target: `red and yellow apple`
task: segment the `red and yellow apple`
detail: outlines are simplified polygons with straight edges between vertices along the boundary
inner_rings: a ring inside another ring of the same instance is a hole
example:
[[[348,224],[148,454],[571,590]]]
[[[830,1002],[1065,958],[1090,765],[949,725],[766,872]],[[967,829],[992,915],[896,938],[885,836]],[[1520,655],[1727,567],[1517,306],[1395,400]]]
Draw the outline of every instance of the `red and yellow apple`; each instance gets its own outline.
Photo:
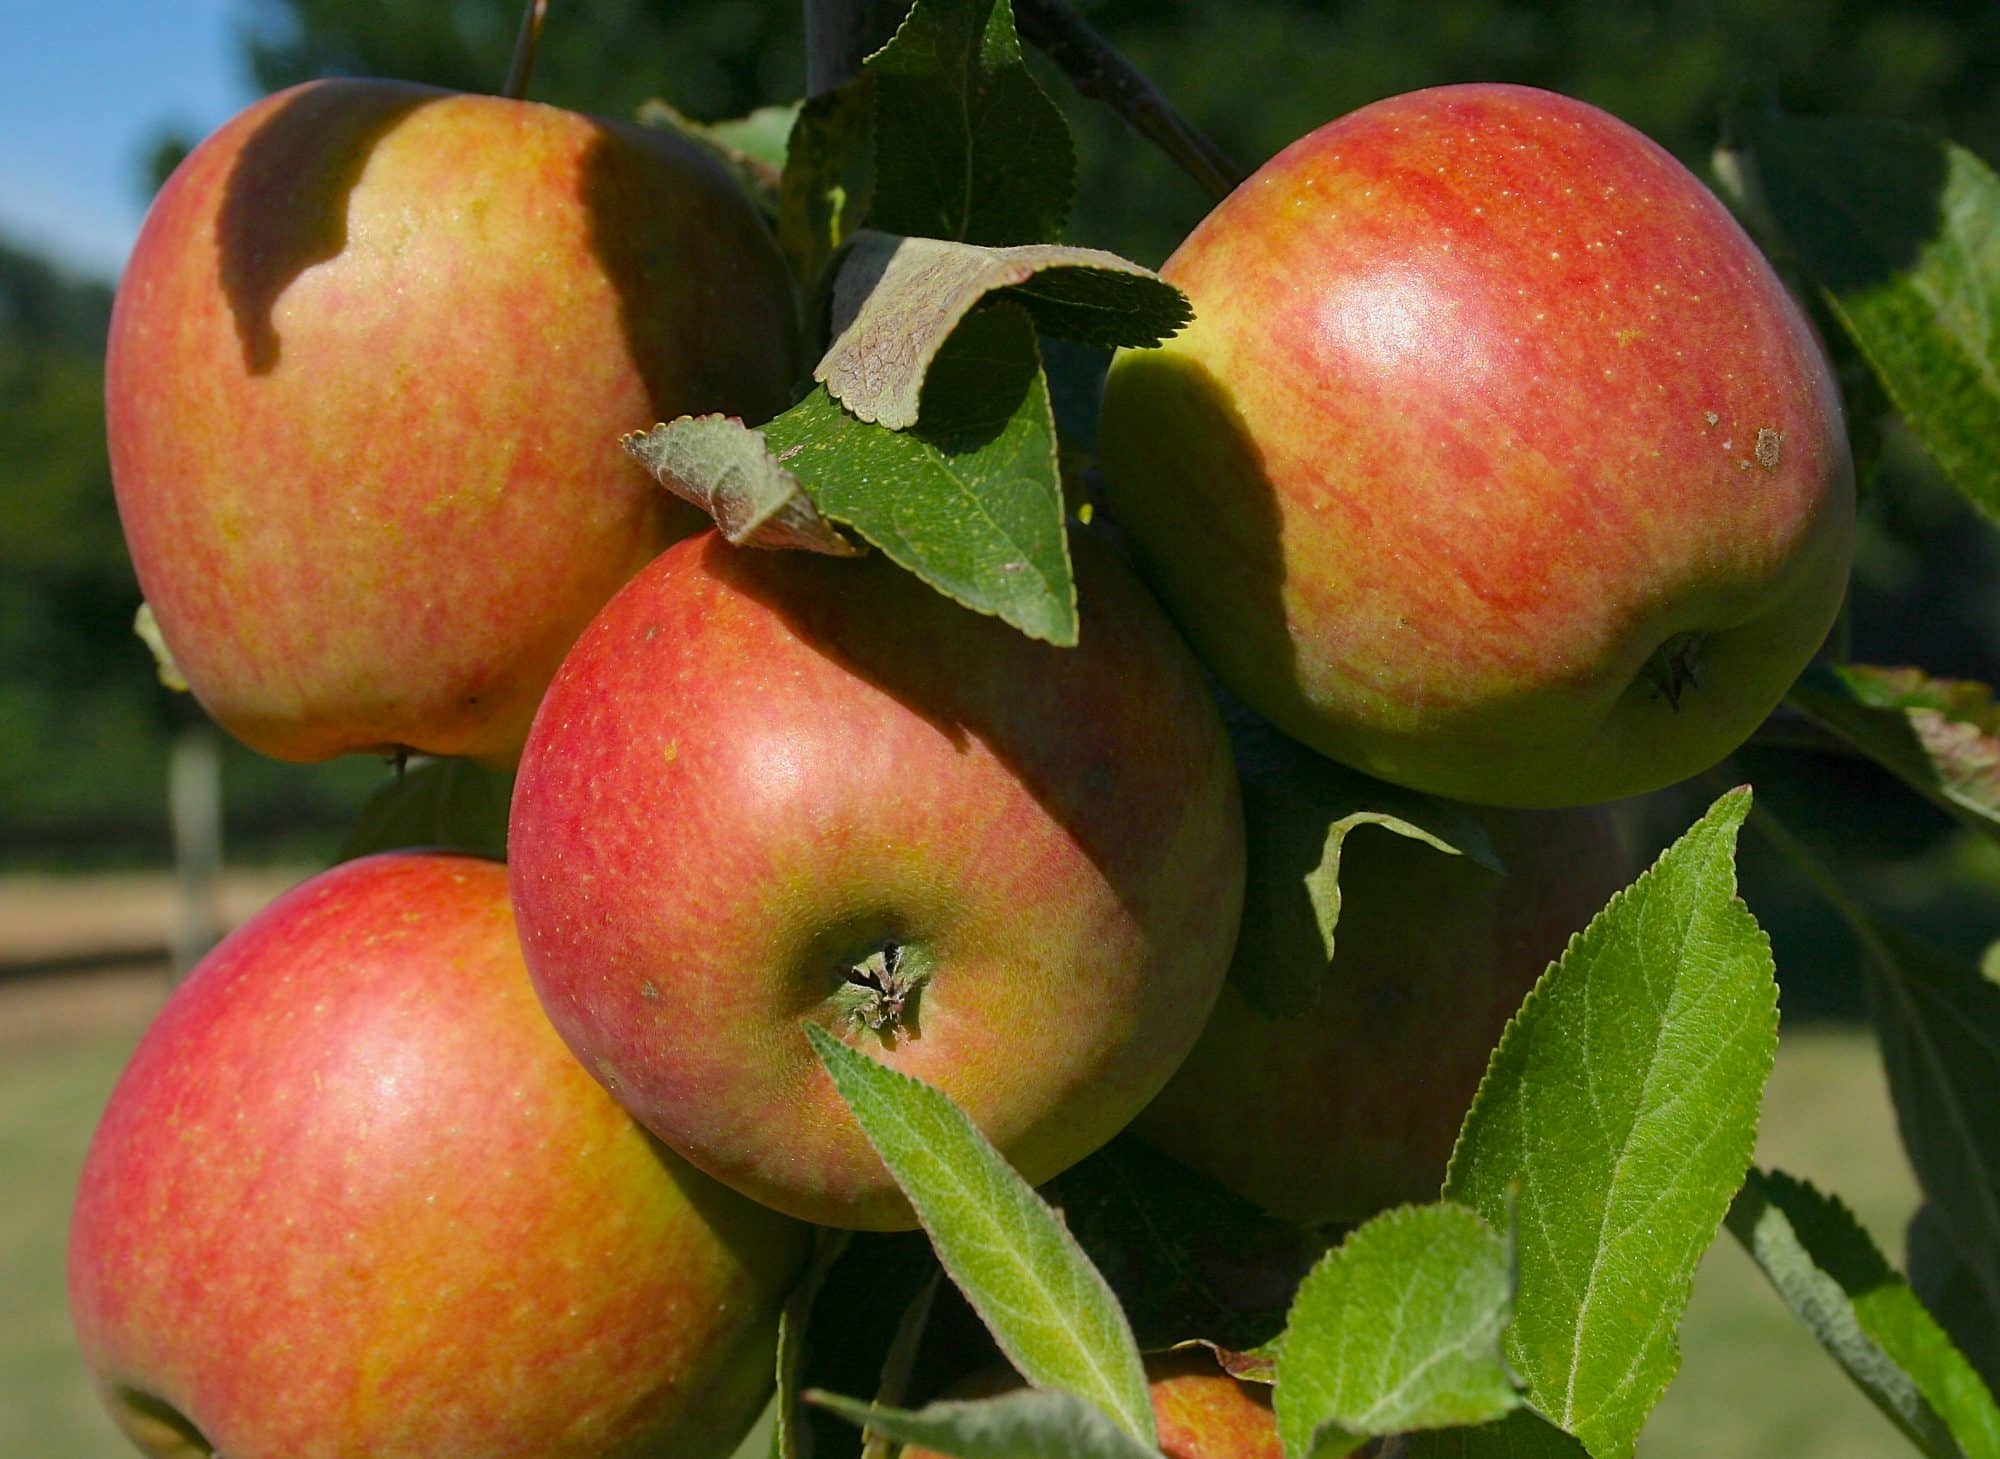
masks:
[[[1147,1356],[1144,1363],[1161,1452],[1168,1459],[1284,1459],[1268,1386],[1237,1379],[1222,1369],[1207,1348],[1191,1347]],[[1021,1387],[1021,1380],[1010,1371],[983,1374],[954,1391],[952,1397],[990,1397]],[[906,1447],[901,1459],[946,1459],[925,1447]]]
[[[1236,934],[1242,883],[1241,813],[1226,738],[1195,663],[1131,573],[1090,543],[1078,543],[1081,646],[1057,649],[961,608],[880,557],[853,561],[736,549],[712,535],[676,544],[609,603],[564,662],[534,723],[512,803],[510,873],[528,964],[552,1020],[582,1060],[645,1125],[702,1169],[779,1210],[827,1225],[889,1229],[914,1225],[912,1211],[820,1067],[800,1026],[806,1019],[951,1096],[1032,1183],[1047,1179],[1100,1146],[1152,1098],[1194,1043],[1218,990]]]
[[[347,864],[299,886],[216,948],[169,1001],[118,1083],[87,1157],[70,1238],[70,1302],[83,1351],[121,1428],[146,1452],[164,1459],[223,1454],[233,1459],[607,1459],[643,1453],[726,1456],[770,1391],[776,1309],[808,1246],[806,1230],[718,1186],[657,1146],[576,1063],[541,1013],[521,960],[500,864],[438,854],[395,854]]]
[[[639,566],[702,519],[661,491],[618,447],[620,434],[682,413],[725,412],[761,420],[785,406],[796,364],[790,277],[759,216],[719,166],[680,138],[540,105],[378,81],[324,81],[260,100],[196,148],[159,193],[117,290],[106,361],[108,436],[118,506],[140,583],[177,667],[212,716],[255,749],[292,761],[397,747],[512,764],[548,677],[588,618]]]
[[[1148,1142],[1274,1213],[1308,1224],[1359,1221],[1391,1205],[1436,1199],[1457,1132],[1505,1026],[1549,963],[1630,878],[1630,860],[1609,810],[1478,811],[1505,874],[1387,830],[1362,827],[1350,833],[1340,863],[1341,902],[1330,963],[1302,881],[1327,833],[1329,813],[1315,795],[1310,753],[1252,729],[1239,731],[1250,889],[1231,977],[1201,1040],[1179,1072],[1133,1127]],[[1318,1002],[1292,1017],[1267,1014],[1242,988],[1256,980],[1318,980]]]
[[[1296,739],[1373,776],[1466,800],[1516,806],[1580,805],[1644,791],[1703,770],[1747,738],[1819,646],[1841,603],[1851,554],[1854,482],[1837,387],[1813,331],[1764,258],[1716,199],[1666,151],[1595,107],[1525,87],[1471,84],[1414,93],[1373,104],[1314,131],[1263,166],[1200,224],[1162,269],[1193,300],[1195,322],[1159,350],[1122,352],[1108,379],[1099,440],[1111,502],[1149,577],[1198,652],[1229,687]]]

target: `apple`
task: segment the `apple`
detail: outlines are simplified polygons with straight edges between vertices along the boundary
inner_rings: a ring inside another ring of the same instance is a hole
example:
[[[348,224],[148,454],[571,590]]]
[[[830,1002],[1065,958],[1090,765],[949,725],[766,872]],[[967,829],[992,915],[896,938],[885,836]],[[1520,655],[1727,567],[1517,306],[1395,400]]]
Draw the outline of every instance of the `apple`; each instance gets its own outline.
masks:
[[[807,1230],[724,1190],[661,1149],[578,1067],[540,1011],[521,961],[501,865],[452,855],[398,853],[349,863],[298,886],[215,949],[171,998],[119,1081],[87,1156],[70,1237],[70,1300],[81,1347],[121,1428],[149,1455],[259,1459],[580,1459],[660,1452],[690,1459],[729,1454],[770,1390],[777,1306],[807,1252]]]
[[[1284,1459],[1268,1386],[1231,1377],[1205,1347],[1190,1347],[1146,1356],[1144,1361],[1161,1453],[1168,1459]],[[951,1396],[967,1398],[996,1396],[1023,1386],[1017,1375],[1005,1370],[985,1373],[958,1387]],[[921,1447],[905,1447],[901,1459],[946,1459],[935,1452]]]
[[[1351,832],[1340,863],[1341,903],[1331,963],[1302,882],[1324,843],[1330,815],[1316,788],[1316,757],[1265,729],[1233,723],[1244,792],[1249,886],[1231,978],[1194,1053],[1133,1127],[1139,1137],[1270,1211],[1301,1223],[1357,1222],[1394,1204],[1436,1199],[1457,1132],[1505,1026],[1546,967],[1631,876],[1630,858],[1607,808],[1470,811],[1486,830],[1505,874],[1393,832],[1364,826]],[[1243,981],[1318,979],[1318,1002],[1295,1017],[1271,1016],[1244,994]]]
[[[1664,149],[1590,105],[1521,86],[1466,85],[1417,92],[1369,105],[1310,134],[1269,161],[1201,222],[1162,269],[1193,300],[1195,322],[1159,350],[1121,352],[1107,382],[1099,440],[1109,499],[1153,583],[1200,655],[1230,688],[1295,738],[1370,775],[1460,799],[1524,807],[1588,804],[1648,790],[1705,769],[1745,740],[1819,646],[1841,603],[1853,545],[1853,473],[1835,381],[1811,328],[1763,257],[1716,199]]]
[[[251,747],[289,761],[400,747],[512,765],[539,697],[570,641],[613,591],[666,544],[700,527],[700,514],[668,497],[618,448],[620,434],[684,413],[725,412],[761,420],[786,405],[795,367],[794,301],[787,271],[759,216],[718,164],[675,136],[535,104],[390,82],[341,80],[307,84],[256,102],[195,149],[155,199],[117,291],[106,360],[108,440],[119,511],[140,583],[175,663],[207,711]]]
[[[702,1169],[758,1200],[811,1222],[863,1229],[909,1228],[915,1216],[826,1077],[800,1027],[803,1019],[948,1093],[1031,1182],[1041,1182],[1099,1147],[1151,1099],[1194,1043],[1218,991],[1236,933],[1243,875],[1239,801],[1225,736],[1194,661],[1131,573],[1091,542],[1077,543],[1081,646],[1054,648],[954,604],[879,556],[858,560],[732,548],[713,534],[676,544],[631,582],[588,627],[558,673],[531,730],[512,804],[510,877],[528,964],[549,1015],[580,1058],[650,1130]]]

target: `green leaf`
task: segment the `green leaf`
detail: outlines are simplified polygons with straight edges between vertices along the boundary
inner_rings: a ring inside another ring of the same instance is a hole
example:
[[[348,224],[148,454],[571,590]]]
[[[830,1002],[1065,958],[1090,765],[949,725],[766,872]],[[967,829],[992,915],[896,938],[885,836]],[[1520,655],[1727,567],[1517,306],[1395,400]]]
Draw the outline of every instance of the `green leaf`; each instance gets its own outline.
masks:
[[[1338,1459],[1374,1436],[1484,1423],[1502,1417],[1520,1403],[1501,1354],[1501,1338],[1509,1320],[1513,1283],[1508,1244],[1481,1216],[1461,1206],[1442,1204],[1394,1208],[1356,1229],[1308,1275],[1297,1294],[1279,1351],[1275,1404],[1280,1434],[1289,1459]]]
[[[1990,1393],[2000,1388],[2000,1312],[1990,1306],[1970,1266],[1955,1248],[1934,1207],[1927,1203],[1912,1217],[1907,1230],[1907,1268],[1911,1287],[1987,1384]]]
[[[802,288],[813,295],[828,262],[866,217],[874,185],[874,137],[875,95],[873,78],[865,74],[803,103],[788,137],[787,154],[779,189],[777,234],[780,246]]]
[[[1239,706],[1230,706],[1226,717],[1243,794],[1247,865],[1244,924],[1269,946],[1302,950],[1296,956],[1257,955],[1253,949],[1240,949],[1229,976],[1251,1005],[1272,1018],[1294,1017],[1311,1009],[1319,1001],[1334,954],[1341,903],[1340,869],[1351,833],[1369,826],[1424,843],[1447,855],[1463,855],[1498,874],[1503,870],[1485,827],[1461,805],[1380,782],[1312,753]],[[1316,966],[1303,958],[1303,949],[1316,939],[1324,949],[1326,961]]]
[[[1867,965],[1870,1002],[1904,1145],[1918,1180],[1952,1246],[1969,1266],[1990,1310],[2000,1311],[2000,1098],[2000,989],[1974,969],[1893,928],[1876,925]]]
[[[782,170],[787,160],[788,141],[803,103],[793,102],[760,107],[743,117],[709,124],[705,130],[719,142],[743,156],[774,170]]]
[[[1192,317],[1186,297],[1149,270],[1102,250],[1049,244],[995,247],[867,231],[857,235],[842,261],[833,298],[834,343],[815,369],[814,378],[858,418],[901,431],[916,423],[924,377],[942,344],[977,305],[997,293],[1025,306],[1042,332],[1104,346],[1157,345]]]
[[[1791,689],[1788,699],[1806,715],[1894,773],[1898,778],[1975,830],[2000,840],[2000,711],[1988,686],[1972,681],[1933,678],[1920,669],[1849,665],[1809,670]]]
[[[894,37],[864,65],[876,88],[875,188],[868,215],[870,225],[886,232],[987,244],[1050,242],[1060,236],[1075,189],[1076,157],[1067,121],[1025,66],[1008,0],[918,0]]]
[[[769,447],[828,519],[848,527],[897,562],[966,607],[1002,618],[1032,637],[1067,646],[1077,641],[1076,594],[1066,539],[1053,419],[1031,321],[1019,306],[1001,305],[982,310],[951,336],[930,369],[918,427],[901,433],[862,423],[843,410],[821,387],[763,429]]]
[[[859,1424],[908,1445],[918,1445],[961,1459],[1159,1459],[1158,1451],[1118,1426],[1097,1407],[1068,1393],[1027,1389],[988,1399],[938,1402],[916,1411],[893,1409],[815,1391],[808,1398]]]
[[[1674,1333],[1690,1293],[1693,1275],[1749,1165],[1761,1093],[1775,1048],[1776,989],[1768,940],[1735,893],[1734,848],[1751,796],[1742,788],[1724,796],[1632,886],[1614,898],[1543,977],[1501,1039],[1453,1154],[1444,1194],[1502,1223],[1512,1205],[1518,1225],[1519,1293],[1506,1347],[1536,1410],[1578,1438],[1599,1459],[1630,1455],[1640,1426],[1679,1366]]]
[[[155,615],[148,602],[142,601],[135,613],[133,631],[147,647],[153,658],[157,679],[162,686],[173,692],[186,693],[190,691],[190,687],[175,661],[160,629]]]
[[[453,850],[504,860],[513,776],[457,759],[429,759],[408,766],[369,798],[334,859],[343,862],[381,851],[421,847]]]
[[[1919,129],[1895,123],[1849,118],[1813,119],[1755,115],[1740,123],[1763,200],[1840,320],[1870,362],[1904,418],[1964,495],[1988,517],[2000,522],[2000,179],[1972,153]]]
[[[1934,1459],[2000,1459],[2000,1415],[1987,1388],[1843,1204],[1784,1174],[1752,1171],[1729,1213],[1726,1224],[1786,1302],[1857,1385],[1920,1450]]]
[[[1121,1137],[1041,1188],[1044,1196],[1061,1212],[1065,1224],[1117,1295],[1143,1351],[1155,1352],[1197,1339],[1227,1350],[1226,1364],[1276,1337],[1283,1328],[1287,1304],[1299,1281],[1327,1245],[1322,1237],[1269,1215],[1219,1185],[1129,1137]]]
[[[775,1366],[776,1410],[769,1451],[770,1459],[802,1459],[810,1453],[809,1445],[802,1443],[799,1427],[798,1401],[802,1360],[814,1306],[829,1273],[848,1246],[852,1233],[822,1229],[816,1232],[814,1251],[810,1264],[790,1294],[780,1313]]]
[[[836,556],[855,555],[859,550],[822,516],[793,473],[776,460],[764,433],[732,417],[712,415],[680,418],[622,438],[621,445],[666,488],[711,516],[727,541],[739,546],[808,550]]]
[[[1096,1405],[1132,1435],[1150,1445],[1156,1436],[1146,1379],[1132,1332],[1110,1289],[1062,1223],[944,1094],[851,1048],[813,1024],[805,1031],[842,1097],[912,1204],[947,1271],[990,1330],[1010,1363],[1033,1385],[1074,1394]]]
[[[744,117],[707,124],[688,117],[665,100],[653,99],[640,106],[637,119],[644,125],[675,131],[697,144],[726,166],[768,218],[778,215],[782,172],[786,164],[787,142],[802,106],[798,103],[761,107]]]
[[[1526,1408],[1520,1408],[1497,1422],[1476,1427],[1433,1431],[1413,1435],[1400,1449],[1401,1459],[1585,1459],[1587,1452],[1580,1443]]]
[[[686,417],[625,438],[625,447],[676,494],[710,512],[730,541],[754,546],[799,547],[841,555],[854,550],[833,524],[842,524],[966,608],[1000,617],[1034,638],[1072,646],[1078,635],[1076,592],[1068,549],[1051,408],[1031,323],[1017,305],[981,310],[948,340],[929,373],[919,427],[903,433],[858,421],[821,388],[757,431],[724,416]]]

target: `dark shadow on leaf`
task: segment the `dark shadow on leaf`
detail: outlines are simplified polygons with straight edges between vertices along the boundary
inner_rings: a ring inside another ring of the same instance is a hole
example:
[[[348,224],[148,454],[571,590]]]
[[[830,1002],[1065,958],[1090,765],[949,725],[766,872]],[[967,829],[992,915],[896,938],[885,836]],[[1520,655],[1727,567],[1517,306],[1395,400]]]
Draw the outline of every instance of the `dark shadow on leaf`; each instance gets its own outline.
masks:
[[[828,339],[837,339],[847,330],[880,283],[895,254],[893,249],[885,247],[850,248],[833,272],[837,287],[830,290]]]
[[[997,437],[1017,412],[1041,370],[1039,353],[1020,342],[1033,336],[1019,305],[999,300],[975,308],[942,345],[926,373],[914,433],[947,454],[972,452]]]

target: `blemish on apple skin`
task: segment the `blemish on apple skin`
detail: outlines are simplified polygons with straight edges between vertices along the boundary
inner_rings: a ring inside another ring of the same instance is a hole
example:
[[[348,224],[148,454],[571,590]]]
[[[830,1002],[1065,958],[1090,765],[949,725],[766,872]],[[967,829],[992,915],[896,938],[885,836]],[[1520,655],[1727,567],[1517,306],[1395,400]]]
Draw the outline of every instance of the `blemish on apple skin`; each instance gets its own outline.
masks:
[[[666,763],[671,764],[677,761],[678,755],[678,744],[677,739],[666,743],[663,747],[663,757]]]
[[[1712,429],[1718,425],[1720,417],[1718,413],[1712,410],[1704,411],[1704,420],[1706,427]]]
[[[652,1003],[661,1000],[661,991],[656,983],[649,979],[642,982],[639,990],[641,998]]]
[[[1780,463],[1783,439],[1782,433],[1772,428],[1759,428],[1755,442],[1754,451],[1757,464],[1767,471],[1775,471]]]

